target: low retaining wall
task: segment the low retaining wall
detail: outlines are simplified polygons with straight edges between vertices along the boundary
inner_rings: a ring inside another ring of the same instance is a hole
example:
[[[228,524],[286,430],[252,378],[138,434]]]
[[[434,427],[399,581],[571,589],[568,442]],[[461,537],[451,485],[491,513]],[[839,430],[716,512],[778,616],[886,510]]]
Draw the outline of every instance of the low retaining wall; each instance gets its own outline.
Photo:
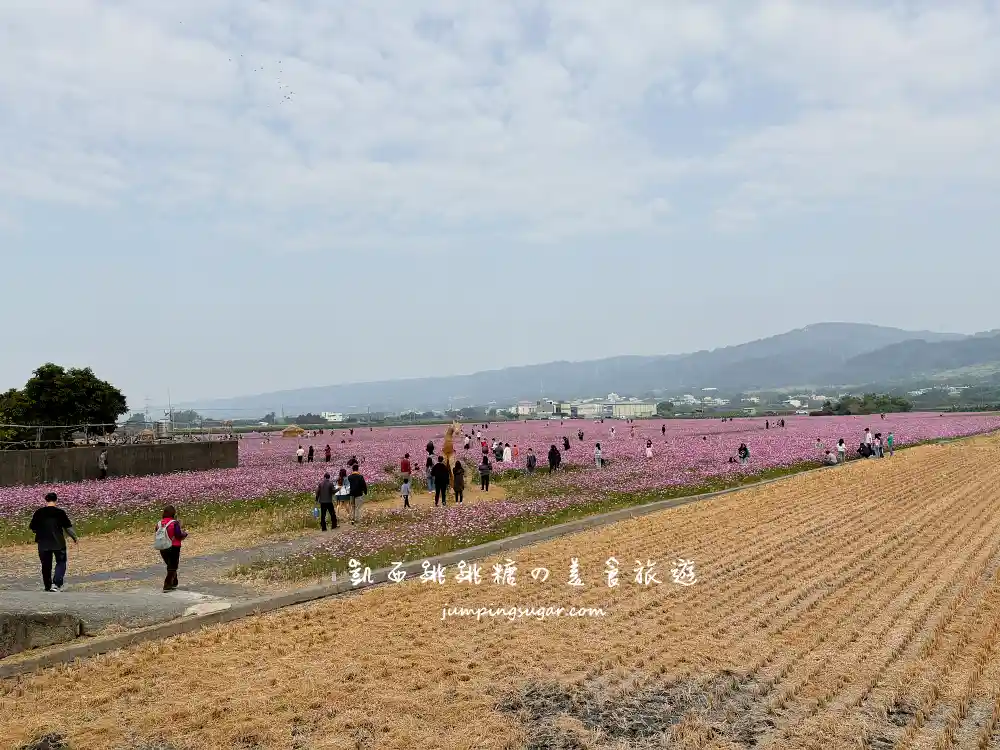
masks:
[[[109,476],[141,476],[182,471],[236,468],[238,464],[238,441],[207,441],[197,442],[142,444],[107,447]],[[66,448],[0,451],[0,486],[10,486],[79,481],[98,478],[98,458],[102,448],[86,446]]]
[[[64,613],[0,613],[0,659],[25,651],[59,644],[74,640],[83,633],[83,625],[79,618],[73,615]]]

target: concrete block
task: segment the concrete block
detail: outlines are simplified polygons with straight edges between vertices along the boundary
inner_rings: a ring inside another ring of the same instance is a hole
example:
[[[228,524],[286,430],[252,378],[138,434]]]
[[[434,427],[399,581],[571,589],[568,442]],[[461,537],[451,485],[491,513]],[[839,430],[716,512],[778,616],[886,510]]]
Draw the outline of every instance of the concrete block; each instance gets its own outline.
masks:
[[[79,617],[68,613],[0,613],[0,658],[36,648],[65,643],[74,640],[83,633],[83,624]]]

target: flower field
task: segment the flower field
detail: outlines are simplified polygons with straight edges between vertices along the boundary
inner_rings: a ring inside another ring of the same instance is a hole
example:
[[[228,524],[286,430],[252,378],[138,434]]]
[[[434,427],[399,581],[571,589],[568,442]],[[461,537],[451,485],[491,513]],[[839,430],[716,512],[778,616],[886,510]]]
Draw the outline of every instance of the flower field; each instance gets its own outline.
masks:
[[[786,418],[786,428],[764,429],[764,419],[637,421],[633,430],[625,422],[608,420],[603,424],[587,420],[493,423],[483,436],[519,446],[517,466],[501,465],[496,468],[522,468],[529,447],[534,450],[543,468],[549,446],[555,443],[562,451],[562,437],[570,438],[571,449],[563,452],[563,465],[586,468],[554,478],[546,489],[551,495],[572,492],[631,492],[704,483],[708,479],[760,473],[772,468],[821,460],[816,440],[831,449],[842,436],[852,457],[865,425],[884,434],[894,431],[898,447],[933,439],[961,437],[1000,429],[1000,416],[969,414],[891,414],[884,421],[877,417]],[[425,455],[424,446],[431,439],[440,451],[444,427],[356,429],[353,437],[346,431],[335,431],[312,438],[273,438],[266,443],[260,435],[248,434],[240,445],[240,466],[235,469],[180,473],[162,476],[113,478],[105,481],[29,487],[0,488],[0,518],[19,518],[37,507],[46,491],[57,490],[62,505],[77,519],[108,514],[130,513],[168,502],[179,505],[248,500],[312,491],[325,470],[338,469],[352,456],[357,456],[370,483],[385,482],[403,454],[409,452],[419,467]],[[297,445],[314,446],[318,463],[299,465],[294,458]],[[752,454],[747,466],[727,462],[743,441]],[[600,442],[608,465],[601,471],[594,470],[594,443]],[[334,454],[330,465],[323,462],[323,451],[328,442]],[[467,456],[477,463],[481,454],[474,443]],[[646,439],[653,441],[653,458],[645,457]],[[577,440],[578,430],[584,431],[584,441]],[[459,446],[459,457],[467,455]]]
[[[1000,542],[994,524],[1000,512],[1000,437],[909,450],[890,460],[855,463],[511,551],[515,578],[496,581],[490,570],[506,558],[481,559],[482,582],[458,581],[458,566],[447,567],[442,582],[407,580],[119,651],[0,683],[0,746],[12,747],[49,733],[63,734],[71,747],[112,750],[128,747],[415,748],[506,750],[525,747],[612,750],[656,748],[815,750],[910,748],[1000,748]],[[443,617],[444,609],[585,608],[596,616]],[[686,587],[671,579],[676,559],[689,559],[697,580]],[[658,580],[636,581],[635,568],[654,563]],[[164,657],[182,654],[184,670],[164,670]],[[615,587],[604,573],[613,557],[622,571]],[[577,559],[581,585],[569,585],[573,559]]]

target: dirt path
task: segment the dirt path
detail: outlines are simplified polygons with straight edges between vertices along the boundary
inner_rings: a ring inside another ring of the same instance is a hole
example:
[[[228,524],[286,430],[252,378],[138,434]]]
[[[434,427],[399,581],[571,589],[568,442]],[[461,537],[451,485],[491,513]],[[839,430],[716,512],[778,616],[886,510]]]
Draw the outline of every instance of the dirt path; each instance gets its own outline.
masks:
[[[267,533],[274,525],[274,514],[261,512],[232,527],[211,527],[194,529],[184,544],[182,565],[187,581],[215,582],[232,567],[255,559],[285,555],[305,549],[317,540],[341,533],[351,526],[341,512],[341,523],[337,530],[321,532],[311,516],[313,505],[307,504],[295,513],[307,514],[314,527],[295,532]],[[163,566],[152,547],[151,532],[146,534],[120,532],[85,538],[77,545],[70,544],[67,582],[70,586],[153,580],[163,576]],[[0,549],[0,589],[33,589],[40,585],[39,564],[35,545],[19,545]],[[481,493],[478,486],[466,491],[464,505],[503,499],[507,496],[502,486],[494,485],[488,493]],[[368,502],[362,507],[365,515],[400,507],[402,500],[394,498]],[[414,508],[433,507],[433,494],[418,492],[410,500]]]

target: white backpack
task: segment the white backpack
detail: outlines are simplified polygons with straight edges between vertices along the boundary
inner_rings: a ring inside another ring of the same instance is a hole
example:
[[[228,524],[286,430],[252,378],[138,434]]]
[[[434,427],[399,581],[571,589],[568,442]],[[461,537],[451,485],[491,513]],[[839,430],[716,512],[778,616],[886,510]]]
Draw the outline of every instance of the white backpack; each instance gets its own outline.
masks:
[[[173,519],[164,524],[162,520],[158,522],[154,537],[153,545],[154,549],[162,551],[169,549],[173,546],[167,530],[171,523],[175,523]]]

